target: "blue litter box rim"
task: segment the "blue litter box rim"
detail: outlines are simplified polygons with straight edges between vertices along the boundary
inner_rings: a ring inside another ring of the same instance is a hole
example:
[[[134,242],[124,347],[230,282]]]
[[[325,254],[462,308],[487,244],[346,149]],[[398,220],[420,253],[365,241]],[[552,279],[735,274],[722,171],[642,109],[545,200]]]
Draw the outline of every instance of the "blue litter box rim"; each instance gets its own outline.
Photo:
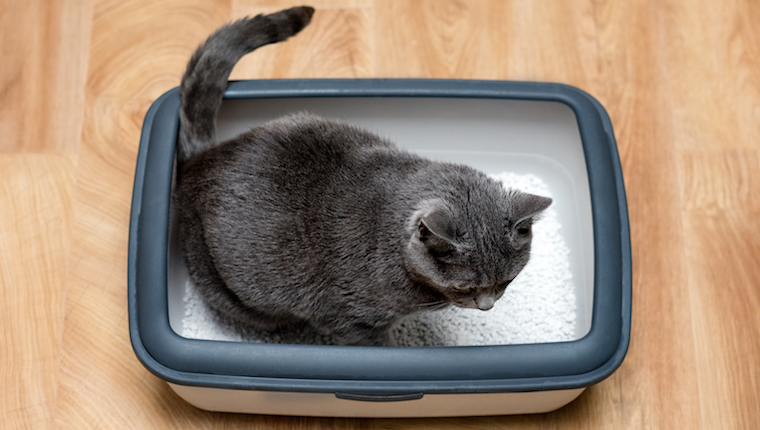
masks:
[[[311,98],[316,97],[384,97],[500,99],[559,102],[571,107],[577,119],[589,177],[594,237],[594,296],[592,322],[588,335],[575,341],[539,344],[491,346],[386,348],[265,344],[185,339],[174,332],[169,325],[167,290],[167,261],[171,188],[180,103],[178,88],[171,89],[154,102],[145,116],[136,167],[129,233],[128,268],[129,331],[134,353],[147,369],[165,381],[181,385],[218,388],[308,392],[399,393],[468,393],[540,391],[588,387],[606,378],[620,366],[627,352],[630,336],[632,281],[630,239],[626,197],[619,157],[610,119],[601,104],[586,92],[564,84],[534,82],[412,79],[300,79],[292,80],[260,80],[229,82],[225,99]]]

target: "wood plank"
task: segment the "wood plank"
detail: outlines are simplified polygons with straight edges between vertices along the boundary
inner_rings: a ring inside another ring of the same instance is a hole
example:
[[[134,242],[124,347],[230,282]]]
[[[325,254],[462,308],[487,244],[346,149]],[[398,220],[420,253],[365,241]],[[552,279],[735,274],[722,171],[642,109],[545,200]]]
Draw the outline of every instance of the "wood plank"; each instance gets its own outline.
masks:
[[[593,399],[587,403],[582,426],[592,428],[700,428],[698,389],[696,380],[693,342],[691,337],[692,315],[688,306],[689,286],[685,281],[684,240],[678,189],[680,179],[674,166],[678,159],[674,128],[669,121],[672,102],[669,92],[670,78],[666,64],[667,24],[660,18],[668,11],[660,5],[628,2],[594,2],[593,17],[598,35],[597,44],[600,57],[598,79],[592,71],[581,74],[590,78],[588,90],[607,107],[615,129],[627,190],[633,258],[633,323],[629,352],[623,364],[612,377],[588,390]]]
[[[760,62],[760,31],[756,24],[760,18],[760,4],[751,0],[718,3],[700,0],[696,3],[671,2],[667,18],[669,26],[668,65],[673,75],[673,93],[675,100],[673,112],[673,122],[679,133],[679,146],[683,151],[718,150],[725,148],[757,149],[757,125],[760,118],[760,74],[757,67]]]
[[[480,0],[465,2],[453,0],[430,0],[416,1],[392,0],[375,3],[376,27],[376,75],[382,77],[405,78],[412,77],[478,79],[495,79],[498,75],[498,63],[499,33],[488,25],[500,20],[498,2]]]
[[[671,68],[674,75],[674,124],[678,131],[680,191],[683,204],[684,228],[690,297],[703,428],[756,428],[760,426],[760,341],[760,315],[757,311],[760,306],[760,265],[756,256],[760,250],[760,189],[760,127],[760,32],[755,24],[760,18],[760,5],[752,0],[726,3],[701,2],[688,6],[674,1],[670,19],[680,25],[671,28]]]
[[[95,4],[84,128],[74,202],[77,209],[72,228],[72,264],[67,297],[55,425],[65,428],[185,428],[196,422],[196,410],[171,393],[167,385],[149,373],[137,360],[131,348],[128,331],[126,284],[128,229],[135,160],[143,118],[150,104],[161,94],[177,84],[192,50],[214,29],[229,19],[229,2],[181,1],[155,3],[147,0],[142,2],[100,1]]]
[[[496,46],[499,51],[497,79],[564,83],[580,87],[596,94],[601,92],[610,76],[602,74],[600,43],[600,34],[606,25],[605,18],[596,16],[601,7],[597,2],[585,1],[535,2],[510,1],[506,2],[492,2],[488,32],[497,32]]]
[[[691,287],[691,307],[694,318],[694,331],[703,428],[757,428],[760,424],[760,341],[760,288],[760,260],[746,257],[760,255],[760,150],[722,150],[681,155],[680,168],[686,180],[682,187],[685,214],[686,254],[689,269],[688,277]]]
[[[366,7],[366,2],[348,2],[349,6],[341,7],[345,2],[334,2],[322,2],[328,7],[317,9],[310,25],[299,34],[283,43],[263,47],[242,59],[235,67],[230,77],[231,80],[246,79],[321,78],[361,78],[372,77],[374,72],[373,43],[373,24],[372,15]],[[293,5],[292,1],[272,2],[264,6],[251,5],[252,2],[236,2],[232,9],[232,19],[275,12]]]
[[[86,75],[91,14],[86,1],[64,0],[43,1],[35,0],[22,2],[1,2],[0,7],[0,56],[2,63],[0,70],[0,137],[0,153],[39,152],[76,153],[81,132],[84,104],[84,83]]]
[[[308,1],[290,0],[232,0],[233,16],[239,16],[235,11],[239,8],[261,8],[262,11],[256,13],[270,13],[287,8],[308,5],[319,11],[333,9],[345,10],[356,9],[370,9],[374,8],[375,0],[312,0]]]
[[[5,423],[12,423],[10,427],[45,428],[51,426],[58,378],[58,359],[63,321],[65,291],[71,231],[72,199],[75,177],[76,162],[74,157],[51,154],[2,154],[0,159],[0,266],[0,373],[3,388],[0,392],[0,415]]]

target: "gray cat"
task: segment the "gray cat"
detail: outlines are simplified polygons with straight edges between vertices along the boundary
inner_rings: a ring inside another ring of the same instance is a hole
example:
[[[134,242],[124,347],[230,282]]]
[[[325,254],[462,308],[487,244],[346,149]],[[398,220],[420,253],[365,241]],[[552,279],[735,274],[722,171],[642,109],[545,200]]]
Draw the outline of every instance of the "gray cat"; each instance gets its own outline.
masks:
[[[191,277],[211,307],[229,322],[260,330],[307,324],[347,345],[389,345],[388,329],[395,320],[415,312],[449,306],[489,310],[529,260],[533,221],[551,203],[551,199],[504,188],[484,174],[466,166],[434,162],[401,150],[390,142],[362,129],[306,114],[288,116],[257,127],[229,141],[215,145],[215,118],[232,68],[243,55],[263,45],[283,41],[309,24],[314,9],[300,6],[266,16],[242,19],[219,29],[193,54],[181,83],[181,123],[176,194],[184,253]]]

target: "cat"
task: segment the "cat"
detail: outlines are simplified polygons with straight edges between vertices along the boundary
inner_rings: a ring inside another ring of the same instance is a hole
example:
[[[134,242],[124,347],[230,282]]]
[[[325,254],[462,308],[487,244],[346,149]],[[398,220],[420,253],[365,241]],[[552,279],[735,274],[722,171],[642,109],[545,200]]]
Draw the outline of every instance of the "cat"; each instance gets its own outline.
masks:
[[[212,309],[229,322],[261,331],[308,324],[321,333],[332,335],[341,345],[390,346],[389,327],[400,318],[416,312],[450,306],[489,310],[529,260],[533,223],[551,203],[551,199],[506,188],[483,173],[463,165],[434,162],[398,148],[389,141],[357,127],[305,113],[295,113],[254,128],[226,142],[215,144],[215,119],[232,68],[242,56],[263,45],[286,40],[308,25],[315,10],[309,7],[297,7],[268,15],[242,19],[219,28],[192,55],[180,85],[181,107],[177,159],[178,171],[175,194],[184,256],[191,278]]]

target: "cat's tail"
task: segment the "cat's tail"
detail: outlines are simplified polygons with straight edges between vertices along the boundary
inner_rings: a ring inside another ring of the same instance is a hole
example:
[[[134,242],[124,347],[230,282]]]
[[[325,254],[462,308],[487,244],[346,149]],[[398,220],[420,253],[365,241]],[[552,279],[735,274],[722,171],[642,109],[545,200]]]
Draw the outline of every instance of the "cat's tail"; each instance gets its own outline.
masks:
[[[196,50],[189,62],[180,86],[181,107],[179,141],[177,149],[177,158],[180,163],[209,148],[214,144],[216,115],[221,103],[230,73],[237,62],[246,54],[264,45],[283,41],[299,32],[308,25],[314,12],[313,8],[304,6],[284,10],[273,14],[241,19],[219,28]]]

